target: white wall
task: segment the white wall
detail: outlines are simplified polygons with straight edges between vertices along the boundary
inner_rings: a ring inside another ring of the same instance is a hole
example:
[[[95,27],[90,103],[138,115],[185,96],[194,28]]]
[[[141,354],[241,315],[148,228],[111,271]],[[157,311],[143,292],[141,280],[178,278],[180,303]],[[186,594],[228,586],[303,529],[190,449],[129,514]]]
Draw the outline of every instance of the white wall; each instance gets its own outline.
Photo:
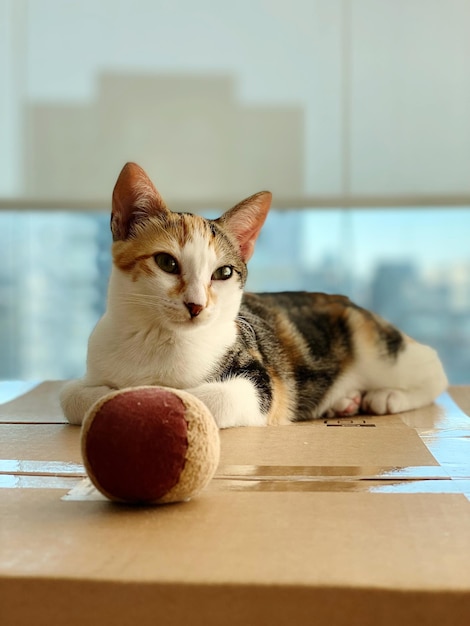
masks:
[[[102,201],[107,198],[122,161],[130,158],[142,161],[170,198],[191,197],[204,201],[226,189],[230,197],[235,187],[251,192],[253,186],[272,187],[278,196],[338,197],[345,193],[383,197],[425,195],[470,195],[470,0],[240,0],[236,2],[140,0],[82,0],[76,3],[59,0],[0,0],[0,196],[85,197]],[[226,156],[222,159],[211,154],[211,142],[202,153],[196,142],[177,142],[178,128],[193,124],[194,112],[182,99],[172,115],[148,106],[133,106],[131,92],[108,104],[104,120],[121,126],[111,142],[98,115],[101,80],[110,74],[154,76],[157,82],[165,77],[228,77],[234,86],[222,126],[209,110],[206,121],[213,122],[213,135],[226,140]],[[286,131],[282,119],[266,123],[267,141],[258,126],[234,125],[233,109],[247,112],[255,107],[296,113],[303,140]],[[249,132],[256,158],[247,161],[246,155],[233,147],[232,132],[239,139]],[[126,129],[116,111],[127,103]],[[153,141],[137,141],[146,125]],[[69,116],[71,106],[77,109],[75,118]],[[92,169],[87,161],[94,157],[97,163]]]

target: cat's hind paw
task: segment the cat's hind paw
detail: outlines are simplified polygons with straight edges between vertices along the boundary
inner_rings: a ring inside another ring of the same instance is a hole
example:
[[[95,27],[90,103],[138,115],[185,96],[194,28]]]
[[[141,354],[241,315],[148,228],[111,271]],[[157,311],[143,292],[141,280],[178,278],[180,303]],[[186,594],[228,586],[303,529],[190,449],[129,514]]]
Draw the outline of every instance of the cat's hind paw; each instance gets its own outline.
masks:
[[[326,413],[326,417],[330,418],[333,417],[350,417],[356,415],[359,411],[361,407],[362,394],[358,391],[355,391],[350,393],[346,396],[335,401],[328,411]]]
[[[394,414],[410,409],[405,393],[397,389],[380,389],[367,392],[362,399],[361,409],[366,413],[379,415]]]

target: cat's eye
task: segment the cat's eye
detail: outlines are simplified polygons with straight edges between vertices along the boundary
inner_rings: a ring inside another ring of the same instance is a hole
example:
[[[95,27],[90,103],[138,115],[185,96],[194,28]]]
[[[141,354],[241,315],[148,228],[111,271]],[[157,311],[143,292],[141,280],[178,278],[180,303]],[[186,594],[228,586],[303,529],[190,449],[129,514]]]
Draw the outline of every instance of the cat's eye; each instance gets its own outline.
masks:
[[[233,274],[233,268],[230,266],[222,266],[217,269],[212,275],[212,279],[215,280],[226,280],[230,278]]]
[[[167,273],[174,274],[179,274],[180,270],[179,265],[176,259],[171,255],[167,253],[157,253],[154,257],[156,263],[160,269]]]

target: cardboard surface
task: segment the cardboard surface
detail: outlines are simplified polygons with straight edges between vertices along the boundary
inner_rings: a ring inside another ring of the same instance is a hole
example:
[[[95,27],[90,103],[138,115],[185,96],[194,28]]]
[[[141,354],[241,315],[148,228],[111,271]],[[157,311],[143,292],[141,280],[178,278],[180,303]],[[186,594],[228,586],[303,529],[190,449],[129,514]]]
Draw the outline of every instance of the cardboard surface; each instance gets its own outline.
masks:
[[[391,466],[424,465],[436,465],[437,463],[415,431],[405,427],[402,422],[397,422],[393,428],[385,420],[376,420],[376,427],[372,428],[329,427],[322,421],[269,428],[231,429],[221,433],[222,453],[221,464],[251,464],[255,458],[259,465],[317,465],[336,466],[350,465],[357,466],[368,465]],[[386,438],[387,445],[383,445]]]
[[[4,613],[21,623],[52,624],[114,623],[165,624],[352,624],[393,624],[398,615],[413,616],[412,624],[465,624],[470,610],[469,581],[470,577],[469,540],[470,508],[463,496],[405,495],[398,496],[338,493],[302,494],[205,494],[189,503],[157,509],[128,509],[101,502],[61,502],[54,491],[33,491],[8,489],[0,507],[7,510],[10,523],[2,548],[1,606]],[[346,607],[352,607],[358,621],[352,621]]]
[[[64,382],[60,381],[48,381],[41,383],[26,383],[20,384],[16,381],[0,382],[0,423],[67,423],[59,404],[59,394]]]
[[[73,497],[84,484],[79,448],[79,429],[59,423],[57,396],[61,383],[39,385],[0,407],[0,589],[0,623],[5,625],[108,624],[260,625],[427,624],[470,624],[470,499],[470,419],[445,395],[436,406],[397,416],[322,421],[280,427],[234,429],[221,432],[222,450],[220,466],[208,490],[190,502],[155,508],[136,508],[114,505],[102,499]]]
[[[40,460],[47,461],[64,461],[81,462],[79,438],[81,429],[65,424],[38,424],[0,424],[0,459]]]
[[[428,494],[387,496],[364,493],[321,493],[307,497],[301,493],[216,493],[206,493],[190,502],[159,508],[134,508],[111,505],[106,502],[62,502],[55,491],[31,492],[13,489],[2,491],[1,509],[7,508],[11,523],[4,533],[5,543],[2,547],[3,572],[15,576],[61,577],[71,579],[89,578],[96,580],[172,583],[184,579],[187,583],[274,584],[349,586],[352,582],[361,587],[438,590],[465,590],[470,584],[470,508],[465,498],[453,494],[443,500]],[[26,558],[34,553],[35,559]]]

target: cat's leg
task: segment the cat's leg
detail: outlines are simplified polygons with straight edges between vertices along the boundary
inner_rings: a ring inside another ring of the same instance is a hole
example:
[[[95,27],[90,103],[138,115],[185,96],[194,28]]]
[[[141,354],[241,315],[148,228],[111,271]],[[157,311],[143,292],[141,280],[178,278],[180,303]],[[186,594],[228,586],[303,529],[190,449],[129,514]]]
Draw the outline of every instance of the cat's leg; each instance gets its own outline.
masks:
[[[99,399],[113,390],[107,386],[91,386],[83,379],[69,381],[62,389],[60,393],[60,403],[65,416],[70,424],[81,425],[84,417],[89,408]]]
[[[362,399],[361,408],[365,412],[377,414],[389,414],[407,411],[431,404],[446,388],[448,383],[442,364],[436,352],[432,348],[407,339],[404,350],[398,354],[393,364],[385,364],[383,360],[370,363],[364,387],[366,391]]]
[[[187,390],[201,400],[210,410],[219,428],[224,428],[240,426],[266,426],[267,418],[260,409],[259,396],[252,382],[240,377],[235,377],[226,381],[220,382],[208,382]]]

